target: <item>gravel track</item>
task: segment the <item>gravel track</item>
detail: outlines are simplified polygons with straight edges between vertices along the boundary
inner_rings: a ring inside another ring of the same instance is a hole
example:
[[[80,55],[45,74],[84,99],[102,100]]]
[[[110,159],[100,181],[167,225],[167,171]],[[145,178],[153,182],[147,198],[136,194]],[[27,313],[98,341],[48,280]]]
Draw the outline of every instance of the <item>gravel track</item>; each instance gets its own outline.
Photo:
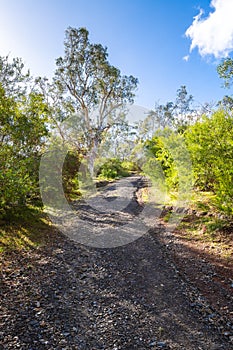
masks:
[[[51,235],[50,243],[43,247],[19,253],[13,252],[7,257],[7,263],[3,264],[0,295],[1,299],[0,320],[0,349],[25,349],[38,350],[42,349],[115,350],[177,349],[182,350],[231,350],[230,339],[222,334],[221,327],[209,322],[208,315],[213,314],[214,310],[209,310],[201,295],[180,276],[165,247],[157,237],[156,233],[161,234],[163,229],[156,220],[148,232],[130,244],[113,248],[104,248],[98,249],[85,246],[71,240],[58,232],[55,236]],[[136,189],[146,185],[141,176],[134,176],[120,181],[123,187],[128,184],[133,184],[133,191],[126,196],[133,195],[127,207],[111,216],[98,208],[94,209],[84,203],[73,203],[82,220],[88,220],[98,233],[112,225],[123,225],[137,216],[142,210],[135,195]],[[96,201],[102,196],[110,196],[111,184],[97,194]],[[123,196],[124,191],[118,191],[117,197]],[[203,310],[197,307],[202,304]]]

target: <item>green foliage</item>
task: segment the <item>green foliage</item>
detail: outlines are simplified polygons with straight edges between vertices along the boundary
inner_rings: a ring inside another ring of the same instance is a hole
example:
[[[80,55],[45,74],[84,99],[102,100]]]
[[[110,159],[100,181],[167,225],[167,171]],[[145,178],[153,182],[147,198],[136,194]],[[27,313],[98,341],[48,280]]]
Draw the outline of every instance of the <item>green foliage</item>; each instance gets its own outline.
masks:
[[[206,191],[212,191],[215,195],[215,204],[222,210],[229,214],[232,214],[233,200],[233,162],[233,117],[228,108],[219,110],[208,117],[203,115],[202,119],[187,127],[185,132],[177,133],[169,129],[158,130],[151,139],[145,142],[144,146],[147,151],[147,161],[143,168],[144,172],[149,175],[152,180],[157,183],[161,190],[170,192],[181,188],[185,191],[194,180],[196,188]]]
[[[45,144],[48,140],[49,130],[53,130],[55,135],[49,142],[50,146],[57,144],[54,156],[48,157],[48,164],[54,165],[47,172],[47,178],[52,177],[47,189],[49,195],[61,199],[59,195],[61,189],[59,188],[60,170],[55,175],[56,161],[55,157],[60,145],[68,151],[63,167],[62,179],[65,196],[70,199],[79,194],[80,182],[78,175],[81,156],[88,153],[89,171],[85,171],[83,165],[84,182],[91,181],[93,167],[98,148],[112,126],[117,124],[128,135],[128,126],[124,126],[125,112],[125,104],[133,102],[137,81],[134,77],[121,75],[120,70],[109,64],[107,49],[99,44],[92,44],[89,39],[89,32],[84,28],[68,28],[66,32],[64,57],[60,57],[56,61],[57,69],[52,83],[48,83],[48,79],[37,78],[34,82],[32,91],[32,79],[29,72],[24,73],[24,65],[21,59],[15,57],[10,61],[9,57],[0,57],[0,214],[4,214],[10,208],[27,203],[31,200],[40,199],[39,182],[39,169],[41,156],[45,150]],[[108,177],[122,176],[125,172],[115,161],[108,174],[106,169],[102,172]],[[127,153],[123,148],[121,154]],[[62,124],[66,120],[66,125]]]
[[[20,100],[22,96],[24,96],[26,92],[27,88],[26,82],[30,82],[30,75],[28,70],[25,74],[24,71],[24,64],[21,58],[14,58],[10,61],[9,56],[0,56],[0,84],[8,96],[14,97],[15,99]]]
[[[140,170],[139,165],[132,161],[122,161],[121,165],[123,168],[124,169],[127,171],[132,172],[136,172]]]
[[[124,169],[120,160],[115,158],[111,158],[113,159],[107,159],[99,168],[97,174],[98,178],[105,179],[114,179],[122,177],[127,176],[130,174],[126,169]]]
[[[66,156],[63,166],[63,169],[62,176],[64,193],[68,199],[72,199],[75,198],[80,195],[78,176],[78,174],[81,162],[80,156],[78,152],[73,151],[69,151]]]
[[[29,72],[24,73],[24,65],[21,59],[15,58],[10,62],[8,57],[0,57],[0,215],[5,214],[8,209],[40,198],[39,189],[39,165],[50,130],[56,129],[54,141],[66,146],[68,151],[63,166],[63,189],[67,198],[71,199],[80,194],[80,183],[91,184],[96,156],[102,152],[104,158],[96,165],[98,178],[113,179],[128,175],[133,171],[140,171],[142,166],[145,173],[165,191],[181,190],[188,191],[194,173],[196,187],[202,190],[213,191],[218,207],[228,213],[232,213],[233,201],[233,169],[232,165],[233,153],[233,118],[232,113],[233,99],[227,95],[219,104],[221,109],[211,115],[202,117],[199,121],[195,121],[198,113],[192,110],[193,96],[188,94],[185,86],[181,86],[174,102],[169,102],[164,105],[157,104],[154,110],[150,112],[143,122],[139,122],[137,128],[138,133],[135,137],[135,129],[126,120],[126,103],[132,103],[138,80],[131,76],[122,76],[118,68],[109,65],[107,49],[99,44],[92,44],[89,39],[89,32],[84,28],[68,28],[66,32],[64,56],[57,59],[56,63],[57,67],[52,85],[45,79],[37,78],[32,91],[28,82],[32,81]],[[233,77],[233,59],[227,58],[218,67],[218,73],[225,81],[226,87],[231,85]],[[130,161],[134,150],[144,162],[140,155],[142,148],[147,151],[147,162],[139,166]],[[49,193],[55,197],[60,173],[54,177]],[[81,162],[83,174],[79,175]],[[50,160],[56,163],[56,155]],[[190,157],[193,164],[193,173],[191,164]]]
[[[161,180],[163,176],[165,183],[168,190],[179,189],[183,191],[190,190],[188,188],[192,180],[192,177],[188,169],[191,169],[191,165],[188,152],[185,146],[184,139],[183,135],[178,134],[172,130],[167,128],[168,129],[159,130],[156,132],[152,139],[145,142],[145,147],[148,152],[148,160],[146,166],[151,168],[151,176],[157,178],[158,174]],[[189,184],[186,189],[186,183]]]
[[[164,138],[157,132],[152,139],[145,142],[145,147],[148,152],[148,159],[143,169],[145,172],[149,174],[151,178],[157,181],[160,179],[165,180],[166,185],[168,189],[170,189],[177,186],[177,171],[171,154],[167,148],[165,142]]]
[[[232,212],[233,200],[233,189],[232,185],[233,181],[233,169],[232,165],[233,155],[233,119],[232,115],[223,110],[219,110],[210,117],[208,118],[204,116],[202,120],[189,127],[185,134],[186,142],[192,158],[194,173],[196,181],[196,185],[203,190],[212,190],[216,195],[218,206],[222,209],[230,213]]]
[[[109,158],[117,158],[122,160],[129,159],[133,150],[135,146],[135,141],[136,129],[134,126],[130,125],[126,118],[125,114],[122,114],[117,123],[110,128],[106,133],[104,138],[100,145],[99,149],[99,153],[102,157]]]
[[[176,98],[174,102],[167,102],[165,105],[157,103],[156,102],[154,110],[151,110],[146,118],[138,123],[139,137],[142,139],[151,138],[156,131],[157,130],[163,128],[171,128],[176,130],[181,134],[187,126],[192,123],[196,116],[197,112],[192,108],[193,100],[193,96],[188,94],[186,86],[182,85],[177,91]]]
[[[220,78],[224,79],[225,88],[226,87],[230,87],[228,86],[232,85],[233,79],[233,59],[229,57],[225,59],[221,62],[222,63],[218,65],[217,70],[220,77]]]
[[[218,105],[219,108],[224,110],[228,112],[229,112],[233,111],[233,98],[229,96],[225,95],[222,100],[219,101],[217,105]]]
[[[2,82],[0,84],[0,189],[0,215],[5,213],[6,209],[13,206],[25,203],[30,198],[34,198],[39,196],[38,174],[39,160],[45,139],[48,133],[47,126],[47,106],[41,95],[33,92],[26,94],[26,88],[23,89],[24,76],[20,76],[20,68],[16,65],[3,66],[8,62],[0,58],[0,77]],[[21,83],[20,94],[14,97],[14,93],[18,83]],[[7,78],[9,78],[8,85],[6,88],[2,86],[7,84]],[[8,95],[11,90],[12,96]],[[16,72],[12,71],[16,68]],[[16,60],[13,62],[20,62]]]
[[[54,78],[54,83],[63,101],[63,106],[65,110],[72,110],[81,117],[81,129],[78,136],[82,138],[84,146],[88,151],[92,150],[96,151],[107,131],[121,119],[126,103],[132,103],[134,98],[134,92],[137,86],[138,80],[132,76],[122,76],[119,69],[109,64],[107,49],[100,44],[92,44],[89,39],[89,32],[84,28],[75,29],[70,27],[66,30],[64,43],[65,49],[64,56],[57,59],[56,64],[57,67]],[[94,160],[90,158],[91,167],[93,171]]]
[[[29,206],[22,206],[12,207],[8,210],[3,218],[1,218],[0,233],[0,253],[10,250],[14,250],[29,249],[37,247],[46,244],[51,238],[51,233],[55,233],[51,226],[51,224],[48,220],[45,213],[43,213],[42,209],[36,206],[27,205]]]

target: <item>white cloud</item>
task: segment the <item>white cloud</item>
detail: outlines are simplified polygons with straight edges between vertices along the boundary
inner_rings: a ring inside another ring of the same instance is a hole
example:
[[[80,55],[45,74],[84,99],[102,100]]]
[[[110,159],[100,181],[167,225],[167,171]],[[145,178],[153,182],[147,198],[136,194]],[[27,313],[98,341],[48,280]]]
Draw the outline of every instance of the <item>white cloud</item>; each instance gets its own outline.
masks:
[[[185,35],[191,39],[190,53],[196,46],[201,56],[213,55],[217,58],[227,57],[230,52],[233,51],[233,0],[212,0],[210,6],[214,8],[214,11],[209,14],[207,18],[203,18],[203,10],[196,16],[194,18],[192,25],[186,30]]]
[[[188,55],[187,55],[183,57],[183,60],[187,62],[188,61],[190,56]]]

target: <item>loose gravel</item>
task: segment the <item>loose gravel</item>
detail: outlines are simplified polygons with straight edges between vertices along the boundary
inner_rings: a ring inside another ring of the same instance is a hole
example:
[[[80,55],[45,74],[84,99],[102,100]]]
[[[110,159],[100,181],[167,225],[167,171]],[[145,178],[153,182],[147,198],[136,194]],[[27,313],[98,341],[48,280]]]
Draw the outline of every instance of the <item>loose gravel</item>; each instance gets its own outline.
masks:
[[[177,349],[182,350],[230,350],[232,344],[229,334],[224,334],[225,326],[209,321],[216,310],[209,309],[202,296],[180,275],[172,261],[166,248],[156,236],[161,233],[164,227],[155,222],[148,232],[130,244],[113,248],[96,249],[79,244],[58,232],[46,246],[26,251],[8,253],[4,258],[2,271],[0,295],[1,299],[0,320],[0,349],[38,350],[42,349],[115,350]],[[99,230],[102,226],[113,223],[104,222],[104,212],[95,212],[75,202],[76,209],[82,217],[92,219],[92,224]],[[142,209],[134,194],[126,211],[119,212],[119,220],[132,220]],[[134,184],[135,190],[146,184],[140,176],[134,176],[123,180]],[[109,190],[107,186],[103,193],[107,194]],[[118,220],[116,215],[113,219]]]

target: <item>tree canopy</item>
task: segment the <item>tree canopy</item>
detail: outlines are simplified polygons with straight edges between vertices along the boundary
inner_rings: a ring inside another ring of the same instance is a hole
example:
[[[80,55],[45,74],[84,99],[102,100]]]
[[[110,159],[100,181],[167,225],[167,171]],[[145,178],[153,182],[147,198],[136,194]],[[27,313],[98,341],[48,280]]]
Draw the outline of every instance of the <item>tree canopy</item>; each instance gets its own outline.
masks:
[[[64,46],[64,56],[57,59],[56,62],[57,67],[54,78],[54,82],[59,92],[70,109],[73,113],[78,115],[82,119],[82,123],[80,123],[83,142],[88,151],[98,146],[101,141],[106,130],[117,123],[127,103],[132,103],[134,99],[134,93],[137,86],[138,80],[132,76],[122,76],[119,69],[111,65],[107,60],[108,56],[107,49],[100,44],[92,44],[89,39],[89,32],[84,28],[77,29],[69,27],[66,31]]]
[[[229,57],[225,59],[221,62],[222,63],[218,65],[217,69],[218,75],[219,73],[220,78],[224,79],[224,83],[225,87],[229,87],[232,85],[233,81],[233,59]]]
[[[232,134],[232,97],[226,96],[218,103],[218,110],[208,109],[207,114],[193,107],[194,97],[188,93],[185,84],[178,89],[175,100],[162,104],[157,103],[143,120],[132,126],[127,119],[127,104],[133,103],[138,80],[131,75],[122,75],[119,69],[109,64],[107,48],[99,44],[91,44],[87,28],[69,28],[65,31],[64,55],[56,60],[56,69],[52,81],[39,77],[34,79],[19,58],[0,57],[0,212],[11,206],[26,202],[31,198],[39,197],[39,169],[40,159],[45,150],[45,144],[55,142],[59,145],[66,142],[71,145],[63,166],[63,188],[67,195],[80,193],[78,171],[84,158],[89,167],[89,175],[93,175],[94,166],[99,166],[99,174],[107,176],[117,176],[124,173],[121,163],[131,161],[136,153],[144,149],[149,154],[149,172],[157,171],[154,177],[159,176],[162,168],[169,190],[178,188],[180,175],[176,164],[177,158],[183,171],[185,167],[180,156],[183,151],[183,144],[187,146],[192,161],[196,187],[202,190],[210,190],[215,193],[220,209],[232,213],[232,159],[233,155]],[[218,67],[218,72],[228,87],[233,81],[233,59],[227,58]],[[52,139],[48,138],[54,129],[59,137]],[[141,165],[135,166],[128,163],[127,168],[139,169]],[[98,152],[102,152],[99,163],[96,159]],[[160,164],[159,168],[155,166],[156,162]],[[185,171],[185,176],[190,176]]]

